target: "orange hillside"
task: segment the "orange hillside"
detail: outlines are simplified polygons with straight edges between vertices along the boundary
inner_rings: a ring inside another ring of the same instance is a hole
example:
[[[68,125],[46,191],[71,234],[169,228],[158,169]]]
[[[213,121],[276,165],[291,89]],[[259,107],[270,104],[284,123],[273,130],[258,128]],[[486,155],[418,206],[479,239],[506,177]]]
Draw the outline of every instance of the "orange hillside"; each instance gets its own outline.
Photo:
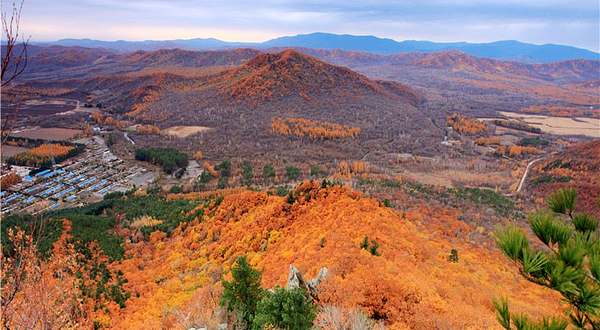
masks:
[[[227,196],[217,207],[213,201],[203,212],[202,218],[176,230],[169,236],[160,232],[152,233],[148,242],[126,243],[126,255],[132,256],[115,266],[124,272],[129,281],[123,286],[132,294],[126,308],[112,318],[111,329],[137,329],[183,328],[182,315],[194,318],[216,306],[220,287],[217,280],[227,274],[238,255],[246,254],[251,265],[263,271],[263,286],[285,285],[290,263],[304,271],[312,279],[323,265],[329,269],[329,276],[322,286],[320,304],[363,309],[372,317],[384,322],[392,329],[500,329],[493,312],[492,297],[507,295],[515,311],[524,311],[537,318],[559,312],[559,297],[520,278],[516,269],[492,245],[475,243],[457,237],[457,233],[473,229],[442,210],[419,206],[403,213],[384,207],[376,200],[340,186],[321,188],[319,184],[303,183],[294,194],[295,201],[261,192],[247,191]],[[379,257],[359,247],[365,236],[379,244]],[[459,261],[453,264],[448,257],[452,248],[458,250]],[[422,224],[433,221],[443,223],[439,229],[429,229]],[[122,229],[125,236],[130,229]]]

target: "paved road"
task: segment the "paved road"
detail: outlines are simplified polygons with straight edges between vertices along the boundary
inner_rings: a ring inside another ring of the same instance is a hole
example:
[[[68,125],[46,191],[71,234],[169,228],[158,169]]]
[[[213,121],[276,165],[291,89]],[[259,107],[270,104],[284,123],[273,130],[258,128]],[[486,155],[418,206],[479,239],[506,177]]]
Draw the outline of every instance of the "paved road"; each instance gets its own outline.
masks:
[[[517,194],[521,191],[523,187],[528,174],[530,170],[532,165],[538,161],[542,160],[544,158],[538,158],[529,162],[523,175],[516,191]]]

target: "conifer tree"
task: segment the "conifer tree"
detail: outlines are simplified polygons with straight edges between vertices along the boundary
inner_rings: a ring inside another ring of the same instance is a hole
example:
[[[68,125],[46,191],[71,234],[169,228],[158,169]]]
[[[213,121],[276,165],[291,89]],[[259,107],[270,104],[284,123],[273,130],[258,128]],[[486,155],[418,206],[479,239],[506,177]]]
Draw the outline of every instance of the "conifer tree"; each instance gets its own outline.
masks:
[[[502,252],[519,267],[520,274],[529,281],[559,292],[567,305],[565,310],[568,320],[559,317],[545,318],[538,322],[530,320],[527,315],[510,312],[506,297],[494,301],[498,321],[504,329],[549,329],[553,330],[567,329],[569,323],[576,329],[600,329],[599,313],[600,309],[600,242],[597,229],[598,221],[587,214],[574,214],[576,202],[576,193],[574,189],[561,189],[549,197],[547,203],[549,209],[539,210],[528,217],[531,230],[543,245],[541,247],[531,246],[526,234],[523,230],[515,225],[509,225],[504,228],[498,227],[495,233],[495,240]]]
[[[233,280],[229,281],[223,280],[222,283],[224,290],[221,299],[221,305],[227,308],[228,311],[235,313],[237,319],[246,330],[252,326],[258,304],[264,295],[264,291],[261,287],[261,272],[251,267],[248,263],[246,256],[240,256],[237,260],[236,265],[231,269]]]
[[[271,293],[267,293],[258,305],[256,316],[252,329],[259,330],[275,327],[278,329],[308,330],[312,328],[313,322],[316,316],[315,311],[315,306],[308,294],[302,288],[287,289],[278,287]]]

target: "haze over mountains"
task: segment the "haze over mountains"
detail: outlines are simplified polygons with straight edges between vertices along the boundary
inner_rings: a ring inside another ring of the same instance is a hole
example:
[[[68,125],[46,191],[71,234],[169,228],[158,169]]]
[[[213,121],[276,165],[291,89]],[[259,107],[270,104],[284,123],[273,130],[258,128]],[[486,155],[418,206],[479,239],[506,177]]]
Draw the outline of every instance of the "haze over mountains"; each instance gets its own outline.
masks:
[[[525,43],[513,40],[499,41],[488,43],[472,43],[464,42],[444,43],[410,40],[400,41],[372,36],[339,35],[319,32],[315,33],[281,37],[259,43],[228,42],[212,38],[177,39],[173,40],[120,41],[104,41],[88,39],[63,39],[52,42],[36,43],[48,45],[75,46],[94,48],[106,48],[126,52],[138,50],[150,50],[179,48],[194,50],[212,50],[243,47],[264,49],[275,47],[302,47],[331,50],[336,49],[356,51],[364,51],[379,54],[388,54],[408,52],[419,52],[426,53],[449,50],[459,50],[474,56],[505,60],[515,60],[525,62],[550,62],[574,59],[583,59],[596,60],[600,59],[600,54],[589,50],[568,46],[551,44],[537,45]]]

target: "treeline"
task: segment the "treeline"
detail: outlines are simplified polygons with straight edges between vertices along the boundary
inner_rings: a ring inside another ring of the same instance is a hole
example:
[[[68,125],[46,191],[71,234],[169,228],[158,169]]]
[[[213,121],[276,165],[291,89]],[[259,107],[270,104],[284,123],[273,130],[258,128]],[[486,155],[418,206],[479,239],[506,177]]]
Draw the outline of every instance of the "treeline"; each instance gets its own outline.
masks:
[[[67,159],[75,156],[83,152],[85,148],[85,145],[62,141],[58,141],[50,144],[42,144],[28,151],[11,156],[7,161],[8,164],[13,165],[34,167],[43,168],[49,168],[52,164],[52,156],[54,156],[55,162],[59,163]]]
[[[145,161],[149,162],[153,164],[162,166],[164,173],[170,174],[177,169],[187,167],[188,163],[188,156],[184,153],[172,148],[149,148],[145,149],[136,149],[135,154],[135,160]]]
[[[275,117],[271,119],[271,132],[280,134],[286,136],[290,136],[292,135],[301,138],[307,136],[312,140],[338,139],[351,138],[357,138],[360,132],[360,127],[354,127],[334,123],[317,121],[299,118],[285,118]]]
[[[487,131],[487,125],[481,121],[470,119],[464,116],[457,113],[452,113],[447,119],[447,125],[451,127],[456,131],[460,133],[463,133],[472,135],[476,135]]]
[[[498,156],[517,157],[526,154],[538,154],[542,151],[533,146],[522,146],[512,145],[508,146],[500,146],[495,150],[495,154]]]
[[[523,131],[534,133],[541,133],[541,129],[530,125],[513,121],[504,120],[496,119],[491,122],[495,125],[500,126],[512,129]]]
[[[538,137],[525,137],[520,140],[518,144],[521,146],[532,146],[536,147],[541,146],[545,146],[549,145],[549,141],[542,139]]]

